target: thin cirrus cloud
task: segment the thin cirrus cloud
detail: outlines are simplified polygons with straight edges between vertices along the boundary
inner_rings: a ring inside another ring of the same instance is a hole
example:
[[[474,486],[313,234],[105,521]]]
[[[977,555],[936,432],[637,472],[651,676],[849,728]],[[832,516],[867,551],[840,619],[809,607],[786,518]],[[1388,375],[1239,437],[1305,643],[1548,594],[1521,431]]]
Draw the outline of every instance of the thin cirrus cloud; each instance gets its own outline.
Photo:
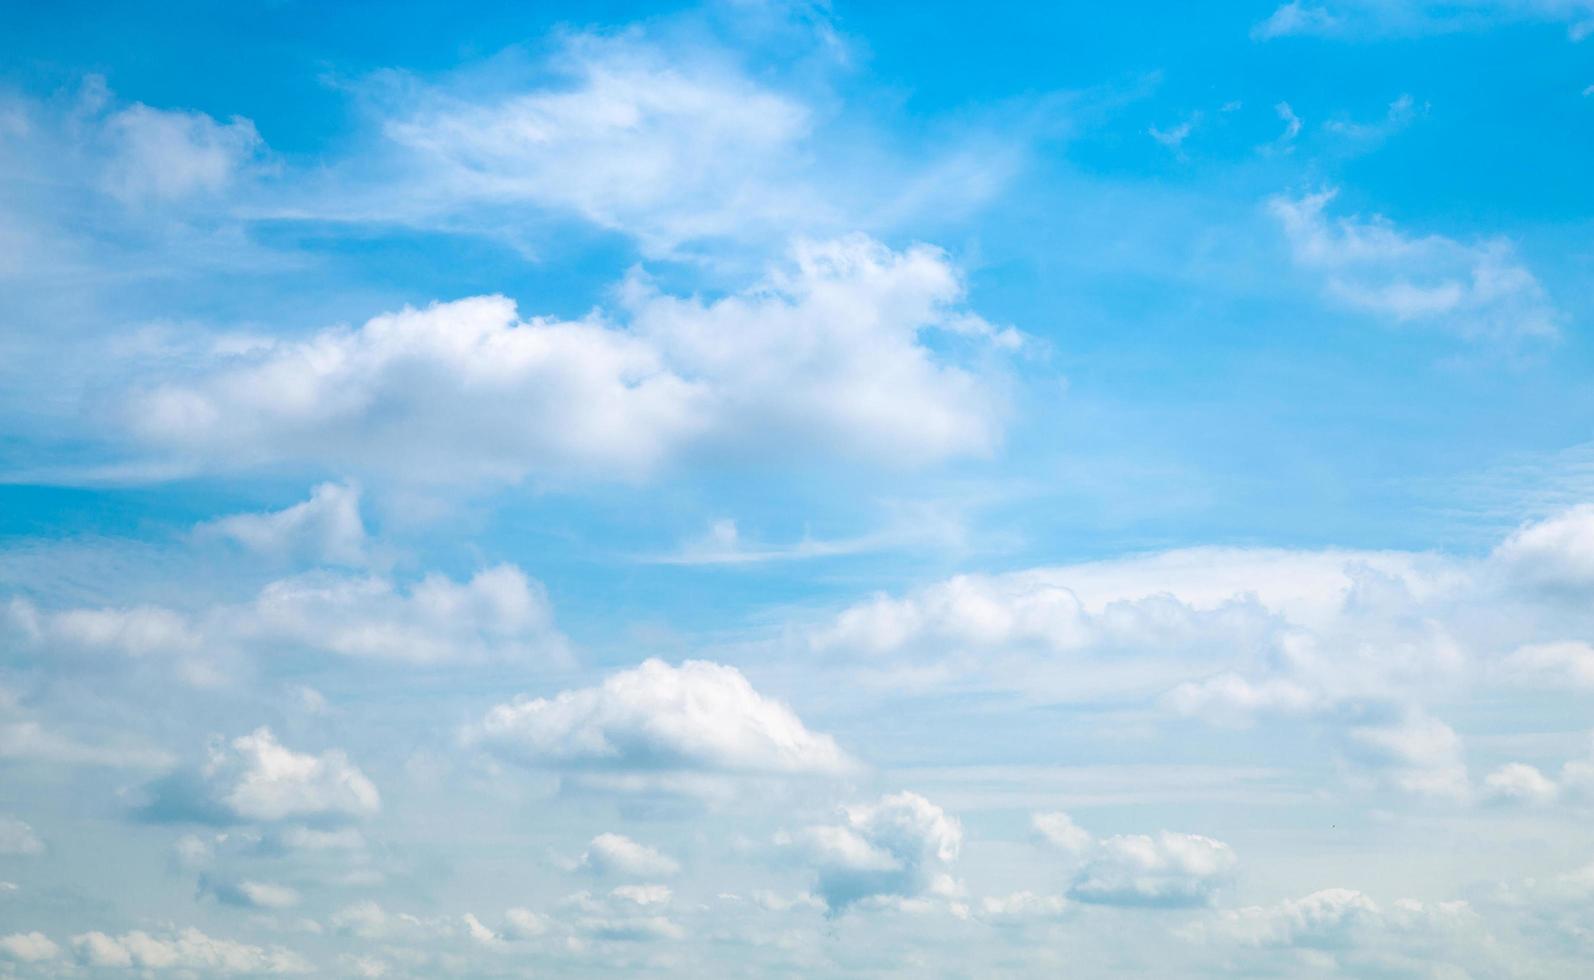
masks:
[[[378,317],[356,329],[337,328],[213,362],[197,375],[149,386],[130,398],[128,424],[145,445],[203,471],[289,463],[345,468],[428,482],[588,477],[631,480],[689,456],[815,456],[911,465],[989,451],[998,441],[1005,412],[999,364],[1021,340],[1014,330],[999,330],[961,306],[964,285],[945,253],[924,245],[896,252],[864,236],[800,244],[755,287],[711,302],[663,294],[636,278],[623,291],[624,324],[596,315],[577,321],[519,318],[513,303],[502,297],[481,297]]]
[[[623,36],[569,34],[528,80],[523,77],[428,79],[388,71],[368,79],[359,88],[380,130],[366,156],[383,162],[370,173],[368,161],[346,160],[306,195],[286,194],[266,215],[417,224],[461,232],[504,235],[504,222],[482,217],[513,207],[544,216],[569,216],[629,236],[646,255],[678,257],[702,252],[719,243],[777,244],[795,233],[821,235],[850,229],[883,230],[934,203],[939,212],[973,208],[996,193],[1016,168],[1013,144],[974,132],[906,156],[865,135],[875,127],[837,126],[825,79],[840,67],[835,52],[816,57],[800,83],[784,86],[744,64],[741,52],[697,44],[689,57],[640,31]]]
[[[1261,41],[1296,36],[1311,36],[1348,39],[1382,38],[1481,30],[1503,24],[1533,22],[1565,25],[1569,38],[1578,42],[1594,31],[1594,5],[1582,0],[1465,0],[1448,3],[1429,0],[1292,0],[1279,6],[1253,28],[1252,37]]]
[[[1335,304],[1403,325],[1427,326],[1471,339],[1509,342],[1554,340],[1559,334],[1563,317],[1531,270],[1518,258],[1511,243],[1500,238],[1467,243],[1436,234],[1410,235],[1382,216],[1331,217],[1327,211],[1338,191],[1331,190],[1296,198],[1276,196],[1266,206],[1283,230],[1296,266],[1321,278],[1322,293]]]

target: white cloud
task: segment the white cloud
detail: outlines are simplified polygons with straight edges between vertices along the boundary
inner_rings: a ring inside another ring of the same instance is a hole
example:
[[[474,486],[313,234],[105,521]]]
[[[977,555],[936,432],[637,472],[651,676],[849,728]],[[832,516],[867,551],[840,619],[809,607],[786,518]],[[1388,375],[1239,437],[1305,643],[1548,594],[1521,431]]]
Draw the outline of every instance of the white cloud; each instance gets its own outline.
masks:
[[[1485,29],[1504,24],[1527,22],[1565,23],[1571,40],[1580,40],[1594,30],[1594,4],[1584,0],[1461,0],[1449,3],[1439,0],[1289,0],[1253,29],[1251,37],[1262,40],[1291,36],[1314,36],[1355,39],[1400,36],[1415,36]]]
[[[172,757],[166,752],[130,744],[128,738],[116,738],[105,744],[89,743],[45,728],[41,723],[30,720],[0,722],[0,759],[29,760],[63,766],[96,766],[137,769],[165,769],[173,763]]]
[[[1081,855],[1087,852],[1094,843],[1094,838],[1089,832],[1077,825],[1067,813],[1059,811],[1032,814],[1031,824],[1035,831],[1050,845],[1068,854]]]
[[[529,940],[545,935],[552,927],[547,916],[522,908],[512,908],[505,911],[504,936],[511,940]]]
[[[669,58],[636,41],[577,36],[554,65],[567,77],[563,85],[473,100],[437,90],[407,91],[409,105],[384,124],[385,137],[403,149],[424,176],[411,207],[455,208],[474,204],[522,203],[572,213],[598,225],[635,235],[650,252],[666,252],[683,242],[709,237],[744,237],[762,227],[805,225],[835,207],[801,176],[801,145],[813,125],[810,110],[801,101],[765,87],[731,66]]]
[[[648,942],[678,940],[686,937],[685,929],[668,914],[672,894],[665,886],[620,886],[605,895],[595,896],[587,892],[576,893],[561,901],[559,910],[564,926],[579,935],[601,940],[621,942]]]
[[[989,450],[999,438],[1003,405],[989,354],[1018,343],[1013,331],[999,331],[959,308],[963,284],[943,253],[922,244],[897,253],[863,236],[797,245],[790,260],[754,288],[712,301],[666,295],[634,277],[623,294],[627,324],[613,325],[597,312],[582,320],[519,319],[513,303],[502,297],[480,297],[377,317],[358,329],[331,328],[306,340],[278,342],[226,359],[196,379],[172,381],[140,392],[131,400],[130,423],[145,444],[199,467],[233,467],[292,460],[438,483],[536,478],[636,478],[688,454],[727,453],[754,458],[826,455],[903,466]],[[931,331],[950,339],[950,346],[926,342]]]
[[[980,916],[983,920],[995,923],[1016,923],[1059,919],[1070,910],[1066,897],[1050,895],[1042,895],[1029,891],[1020,891],[1003,896],[988,896],[981,900],[980,907]]]
[[[275,883],[250,880],[230,881],[219,881],[203,878],[200,887],[220,901],[230,905],[267,910],[281,910],[291,908],[299,904],[301,897],[298,891],[291,887]]]
[[[15,817],[0,815],[0,855],[35,855],[43,853],[45,849],[43,842],[37,836],[30,825]]]
[[[168,201],[199,194],[213,195],[226,190],[263,147],[252,121],[236,116],[224,124],[200,112],[158,109],[136,103],[105,118],[102,132],[111,149],[103,178],[108,191],[133,204],[147,200]]]
[[[1325,295],[1339,304],[1402,323],[1430,324],[1464,337],[1499,340],[1548,339],[1558,336],[1562,317],[1532,272],[1518,260],[1512,245],[1502,238],[1468,244],[1438,235],[1410,236],[1380,216],[1329,219],[1325,210],[1337,192],[1329,191],[1296,199],[1280,196],[1268,201],[1268,208],[1284,230],[1297,265],[1321,276]]]
[[[296,752],[281,745],[270,730],[264,726],[247,735],[211,744],[207,761],[196,774],[179,773],[153,784],[155,797],[147,812],[156,818],[220,822],[343,821],[368,817],[379,811],[381,802],[376,786],[339,750],[329,750],[318,755]]]
[[[37,963],[55,959],[60,951],[58,946],[41,932],[34,931],[29,933],[16,933],[0,937],[0,956],[17,962],[28,963]]]
[[[656,877],[676,874],[680,869],[679,863],[661,852],[619,834],[606,833],[595,836],[576,863],[577,867],[599,875],[613,875],[633,877]]]
[[[1510,763],[1488,774],[1484,779],[1484,793],[1486,798],[1510,802],[1522,802],[1537,805],[1547,804],[1554,801],[1559,793],[1555,783],[1533,766],[1521,763]]]
[[[1299,899],[1289,899],[1270,907],[1253,906],[1222,912],[1216,924],[1209,928],[1211,934],[1248,945],[1336,945],[1349,942],[1353,931],[1359,926],[1374,920],[1382,913],[1378,905],[1362,893],[1350,889],[1332,888],[1318,891]]]
[[[1163,831],[1157,835],[1121,835],[1103,839],[1070,885],[1069,896],[1080,902],[1109,905],[1178,907],[1209,904],[1218,888],[1227,883],[1237,862],[1233,850],[1226,844],[1208,837]]]
[[[360,512],[360,491],[351,484],[324,483],[314,488],[309,499],[279,511],[233,515],[203,524],[196,530],[202,535],[214,535],[230,539],[258,553],[277,559],[294,559],[343,565],[362,565],[367,559],[367,538]]]
[[[1552,687],[1594,688],[1594,647],[1587,643],[1570,641],[1540,644],[1528,644],[1512,652],[1502,663],[1502,669],[1509,678],[1520,683],[1534,683]]]
[[[130,658],[162,657],[171,660],[191,682],[206,684],[225,677],[229,658],[240,653],[279,657],[285,650],[319,651],[351,658],[424,665],[458,662],[542,660],[560,663],[568,657],[565,640],[553,626],[553,613],[543,586],[512,565],[499,565],[481,570],[462,583],[432,572],[406,590],[388,578],[314,572],[269,583],[250,604],[219,606],[191,614],[154,606],[46,611],[18,598],[0,612],[0,625],[27,644],[52,652],[111,653]]]
[[[1345,730],[1346,748],[1351,759],[1391,781],[1401,789],[1417,794],[1461,800],[1466,798],[1470,791],[1461,738],[1452,728],[1418,708],[1392,709],[1385,706],[1355,706],[1367,712],[1367,716],[1356,720]]]
[[[652,658],[636,668],[609,675],[599,686],[562,692],[553,698],[522,698],[492,708],[479,723],[467,730],[467,738],[510,760],[531,766],[619,771],[773,774],[828,774],[848,771],[852,763],[829,736],[810,732],[788,706],[760,695],[735,668],[702,661],[687,661],[677,668]]]
[[[840,912],[865,899],[915,898],[927,894],[947,894],[951,889],[950,866],[957,858],[964,838],[960,822],[923,797],[908,791],[883,797],[877,802],[844,807],[840,824],[815,826],[776,840],[795,847],[818,874],[817,892],[833,912]]]
[[[1594,504],[1580,504],[1543,520],[1524,525],[1507,537],[1495,551],[1494,558],[1512,575],[1524,584],[1549,591],[1583,596],[1594,589]]]
[[[300,974],[314,972],[311,964],[298,954],[277,947],[265,948],[225,939],[213,938],[194,928],[187,928],[165,939],[136,929],[117,937],[96,931],[73,936],[72,943],[79,959],[90,966],[105,968],[134,968],[150,972],[170,971],[183,972],[203,971],[212,974]]]

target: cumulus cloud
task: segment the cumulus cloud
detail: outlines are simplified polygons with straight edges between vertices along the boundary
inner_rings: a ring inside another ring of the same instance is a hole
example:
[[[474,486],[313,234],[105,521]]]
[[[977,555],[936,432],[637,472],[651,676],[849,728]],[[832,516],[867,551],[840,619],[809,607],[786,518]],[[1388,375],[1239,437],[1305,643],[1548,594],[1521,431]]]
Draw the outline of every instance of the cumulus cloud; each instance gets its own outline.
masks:
[[[1519,528],[1504,540],[1495,551],[1494,557],[1513,576],[1526,585],[1551,592],[1575,596],[1586,595],[1594,588],[1594,504],[1582,504]]]
[[[360,510],[360,491],[351,484],[324,483],[314,488],[309,499],[278,511],[233,515],[203,524],[197,529],[200,535],[212,535],[231,540],[253,551],[272,558],[344,565],[360,565],[366,562],[368,544]]]
[[[817,872],[817,892],[832,912],[837,914],[866,899],[912,899],[928,894],[950,894],[955,886],[948,872],[962,847],[963,831],[959,821],[922,796],[909,792],[887,795],[876,802],[843,807],[839,824],[814,826],[778,838],[778,842],[794,847]]]
[[[43,853],[45,847],[30,825],[15,817],[0,815],[0,855],[35,855]]]
[[[1503,801],[1522,802],[1538,805],[1553,802],[1558,794],[1558,788],[1555,783],[1533,766],[1521,763],[1510,763],[1495,770],[1484,777],[1484,794],[1489,798]]]
[[[676,874],[680,869],[679,863],[665,854],[622,835],[613,833],[604,833],[593,838],[587,848],[575,863],[576,867],[598,875],[612,875],[630,877],[656,877]]]
[[[566,928],[578,936],[614,942],[651,942],[683,939],[686,934],[685,929],[671,917],[672,892],[665,885],[618,886],[603,896],[581,891],[562,900],[557,911]]]
[[[280,658],[287,651],[324,652],[344,657],[424,666],[444,663],[531,660],[561,663],[568,657],[565,640],[554,627],[552,610],[543,586],[512,565],[499,565],[481,570],[462,583],[433,572],[407,588],[379,575],[351,576],[318,571],[271,582],[251,602],[188,613],[157,606],[44,610],[21,598],[0,609],[0,626],[29,646],[59,656],[67,653],[169,659],[191,682],[212,683],[225,678],[228,659],[244,653]]]
[[[1121,835],[1102,839],[1070,885],[1068,895],[1079,902],[1109,905],[1169,907],[1209,905],[1218,889],[1227,883],[1238,860],[1228,845],[1208,837],[1163,831],[1157,835]]]
[[[93,967],[135,969],[150,973],[158,972],[226,974],[301,974],[313,972],[313,966],[299,954],[277,947],[267,948],[209,936],[195,928],[188,928],[166,938],[137,930],[117,936],[95,931],[73,936],[72,945],[80,962]]]
[[[1533,273],[1517,258],[1513,246],[1502,238],[1466,244],[1440,235],[1411,236],[1381,216],[1330,219],[1326,209],[1337,193],[1333,190],[1298,198],[1274,197],[1267,207],[1283,229],[1297,265],[1322,277],[1324,293],[1334,302],[1403,324],[1429,324],[1465,337],[1505,341],[1554,338],[1559,334],[1562,317]]]
[[[0,937],[0,956],[21,963],[37,963],[53,960],[60,954],[60,947],[41,932],[34,931],[29,933],[15,933]]]
[[[577,321],[519,317],[511,300],[482,296],[378,317],[355,329],[331,328],[304,340],[273,342],[215,363],[207,373],[142,389],[130,401],[130,425],[147,446],[204,469],[296,461],[432,482],[639,477],[688,454],[833,456],[889,464],[915,464],[990,450],[998,438],[1004,409],[990,354],[1019,343],[1013,331],[999,331],[960,307],[962,281],[943,253],[922,244],[897,253],[866,237],[798,244],[789,260],[754,288],[711,301],[667,295],[635,277],[623,292],[624,324],[612,324],[599,312]]]
[[[269,729],[262,727],[247,735],[211,745],[207,761],[197,772],[181,772],[153,784],[154,798],[145,813],[154,819],[218,822],[270,823],[288,821],[334,823],[365,818],[378,812],[382,803],[374,783],[339,750],[329,750],[318,755],[293,751],[281,745]]]
[[[611,674],[598,686],[562,692],[552,698],[521,698],[495,707],[465,732],[467,739],[510,761],[529,766],[600,773],[833,774],[849,771],[853,764],[830,736],[811,732],[788,706],[759,694],[736,668],[703,661],[687,661],[677,668],[652,658],[636,668]]]

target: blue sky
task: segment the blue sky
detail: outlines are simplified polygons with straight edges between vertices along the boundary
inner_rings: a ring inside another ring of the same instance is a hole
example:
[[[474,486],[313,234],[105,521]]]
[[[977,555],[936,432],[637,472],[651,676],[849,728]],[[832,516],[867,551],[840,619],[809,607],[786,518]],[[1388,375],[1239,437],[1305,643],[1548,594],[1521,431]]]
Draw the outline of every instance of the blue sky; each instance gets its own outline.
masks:
[[[699,5],[9,4],[0,16],[0,976],[926,975],[1572,977],[1593,953],[1594,456],[1590,345],[1594,6],[1579,0],[1336,0],[1197,6],[726,3]]]

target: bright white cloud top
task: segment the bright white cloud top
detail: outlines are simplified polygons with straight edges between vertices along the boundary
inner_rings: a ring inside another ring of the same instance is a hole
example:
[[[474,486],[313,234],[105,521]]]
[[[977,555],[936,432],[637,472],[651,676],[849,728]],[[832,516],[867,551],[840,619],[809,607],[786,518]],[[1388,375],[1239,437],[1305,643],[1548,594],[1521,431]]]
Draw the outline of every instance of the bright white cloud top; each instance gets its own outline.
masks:
[[[271,3],[11,6],[0,34],[0,857],[0,978],[960,977],[1583,978],[1594,954],[1594,295],[1589,289],[1594,7],[1583,0],[1299,0],[1258,6],[788,2],[455,5],[397,0],[381,7]]]

